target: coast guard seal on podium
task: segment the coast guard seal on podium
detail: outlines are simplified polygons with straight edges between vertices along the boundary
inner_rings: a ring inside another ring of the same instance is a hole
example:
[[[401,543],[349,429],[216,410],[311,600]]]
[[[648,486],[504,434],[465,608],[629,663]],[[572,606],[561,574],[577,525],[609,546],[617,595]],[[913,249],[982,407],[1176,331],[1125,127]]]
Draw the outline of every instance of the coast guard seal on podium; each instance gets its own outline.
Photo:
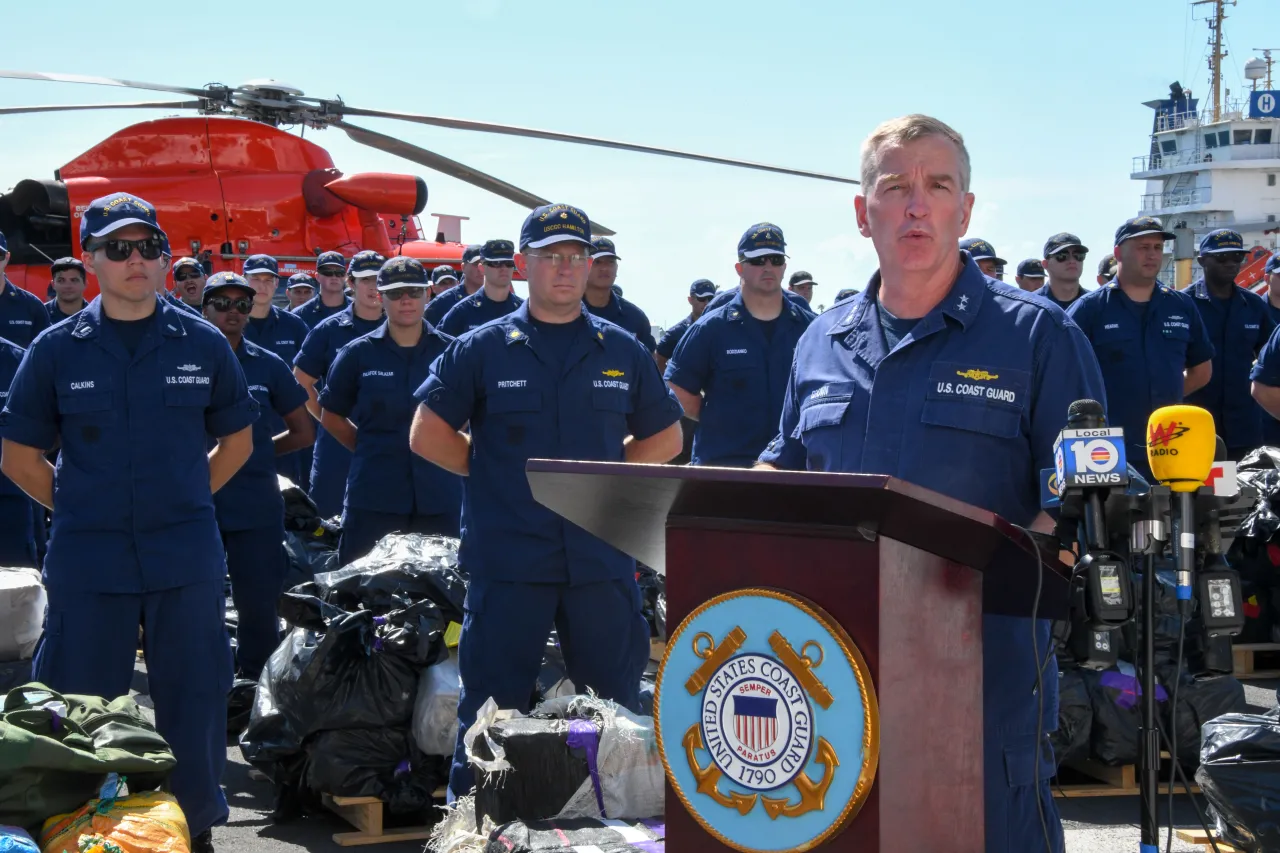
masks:
[[[846,632],[819,607],[800,596],[773,589],[749,588],[718,595],[695,609],[671,635],[656,684],[654,713],[657,738],[668,779],[684,806],[709,833],[733,848],[750,853],[811,850],[838,834],[857,815],[875,780],[879,744],[878,708],[868,666]]]

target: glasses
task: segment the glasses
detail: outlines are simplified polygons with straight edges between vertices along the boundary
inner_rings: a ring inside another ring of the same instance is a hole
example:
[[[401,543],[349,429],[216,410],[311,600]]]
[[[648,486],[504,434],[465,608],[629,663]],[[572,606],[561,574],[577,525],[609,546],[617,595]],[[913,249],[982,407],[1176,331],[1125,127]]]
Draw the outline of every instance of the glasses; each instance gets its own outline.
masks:
[[[1056,253],[1051,256],[1051,260],[1060,263],[1067,261],[1069,258],[1078,261],[1083,261],[1087,255],[1086,251],[1079,249],[1073,249],[1071,250],[1064,250]]]
[[[768,265],[776,267],[783,267],[786,263],[786,259],[783,255],[772,254],[768,255],[744,259],[746,263],[752,266],[761,267]]]
[[[1205,256],[1216,263],[1225,263],[1238,264],[1243,262],[1246,256],[1244,252],[1221,252],[1219,253],[1211,253]]]
[[[487,261],[487,260],[482,263],[489,268],[499,268],[514,269],[515,266],[514,261]]]
[[[247,297],[232,297],[217,295],[209,298],[206,303],[216,311],[222,313],[231,311],[242,314],[249,314],[252,308],[253,300]]]
[[[206,278],[202,272],[193,272],[181,274],[174,274],[174,281],[179,282],[198,280]]]
[[[709,302],[714,297],[710,296],[694,296],[693,299],[698,302],[704,304]]]
[[[108,260],[115,262],[123,262],[129,260],[136,250],[144,260],[153,261],[161,257],[163,250],[163,242],[157,237],[149,237],[141,240],[127,240],[119,239],[98,241],[87,246],[88,250],[92,252],[103,250]]]
[[[576,254],[564,255],[555,253],[533,252],[527,252],[526,256],[546,261],[554,267],[558,267],[567,265],[571,267],[579,267],[589,262],[592,257],[588,254]]]
[[[386,299],[396,301],[407,298],[410,299],[421,299],[425,294],[425,287],[401,287],[382,291],[382,296]]]

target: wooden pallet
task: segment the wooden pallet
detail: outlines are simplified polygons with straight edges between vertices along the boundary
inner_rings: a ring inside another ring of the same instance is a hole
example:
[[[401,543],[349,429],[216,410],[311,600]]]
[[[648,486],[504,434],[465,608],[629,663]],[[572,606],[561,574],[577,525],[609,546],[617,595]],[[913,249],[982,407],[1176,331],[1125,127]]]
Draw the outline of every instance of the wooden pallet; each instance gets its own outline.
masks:
[[[1140,789],[1135,764],[1112,767],[1090,759],[1067,762],[1066,767],[1093,780],[1085,782],[1057,782],[1053,786],[1054,797],[1071,798],[1139,795]],[[1163,765],[1160,776],[1159,790],[1161,794],[1168,794],[1168,755],[1162,753]],[[1185,793],[1180,780],[1176,780],[1173,789],[1175,794]],[[1190,790],[1196,794],[1200,793],[1199,787],[1193,784]]]
[[[354,846],[429,839],[432,831],[430,826],[397,827],[386,831],[383,826],[384,804],[380,799],[373,797],[343,797],[324,794],[322,800],[324,805],[360,831],[335,833],[332,840],[340,846]],[[433,792],[436,799],[444,799],[446,789],[442,787]]]
[[[1280,662],[1280,643],[1256,643],[1252,644],[1237,644],[1232,647],[1233,659],[1233,673],[1236,678],[1243,680],[1280,678]],[[1273,668],[1259,670],[1257,656],[1263,656],[1264,663],[1269,663]]]
[[[1207,853],[1212,853],[1213,847],[1209,840],[1209,836],[1201,829],[1194,830],[1176,830],[1176,835],[1180,840],[1194,844],[1202,845]],[[1215,840],[1219,853],[1245,853],[1241,849],[1228,844],[1220,838],[1216,837]]]

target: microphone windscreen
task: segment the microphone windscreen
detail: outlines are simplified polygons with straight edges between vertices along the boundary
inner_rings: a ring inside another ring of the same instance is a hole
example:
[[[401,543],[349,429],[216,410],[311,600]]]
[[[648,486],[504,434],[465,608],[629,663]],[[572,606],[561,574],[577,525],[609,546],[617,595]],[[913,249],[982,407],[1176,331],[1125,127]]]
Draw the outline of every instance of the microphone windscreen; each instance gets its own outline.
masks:
[[[1213,464],[1216,440],[1215,425],[1211,414],[1203,408],[1187,405],[1175,405],[1160,408],[1151,414],[1148,423],[1147,454],[1150,468],[1156,480],[1168,486],[1175,492],[1195,492],[1209,476]]]

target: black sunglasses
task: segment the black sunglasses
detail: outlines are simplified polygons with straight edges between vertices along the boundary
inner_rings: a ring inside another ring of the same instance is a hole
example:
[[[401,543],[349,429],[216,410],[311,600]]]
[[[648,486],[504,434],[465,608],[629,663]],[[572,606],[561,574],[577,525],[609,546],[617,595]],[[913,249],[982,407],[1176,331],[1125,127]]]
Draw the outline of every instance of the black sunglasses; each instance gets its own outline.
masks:
[[[1051,256],[1051,260],[1061,263],[1067,261],[1069,257],[1077,261],[1083,261],[1087,256],[1087,252],[1080,249],[1074,249],[1072,250],[1064,250],[1056,253]]]
[[[493,268],[507,268],[514,269],[515,265],[514,261],[489,261],[483,261],[484,265]]]
[[[389,289],[382,292],[382,296],[386,299],[393,301],[397,301],[404,298],[415,299],[422,298],[426,292],[424,287],[412,286]]]
[[[694,296],[693,299],[698,302],[703,303],[707,303],[712,300],[713,296]]]
[[[1243,263],[1247,254],[1243,252],[1219,252],[1217,253],[1210,253],[1201,257],[1206,257],[1217,263]]]
[[[216,295],[209,298],[206,303],[216,311],[222,313],[230,311],[242,314],[249,314],[253,305],[253,299],[248,297],[232,297],[221,295]]]
[[[753,266],[762,267],[767,264],[776,267],[783,267],[786,263],[786,257],[776,254],[767,255],[745,259],[745,262]]]
[[[194,272],[179,274],[175,273],[174,278],[175,282],[180,282],[205,279],[203,273],[192,271]]]
[[[103,250],[108,260],[115,262],[123,262],[129,260],[136,250],[143,259],[150,261],[159,259],[163,252],[163,245],[161,240],[154,236],[139,240],[127,240],[119,239],[103,240],[91,243],[87,247],[89,251],[94,252]]]

